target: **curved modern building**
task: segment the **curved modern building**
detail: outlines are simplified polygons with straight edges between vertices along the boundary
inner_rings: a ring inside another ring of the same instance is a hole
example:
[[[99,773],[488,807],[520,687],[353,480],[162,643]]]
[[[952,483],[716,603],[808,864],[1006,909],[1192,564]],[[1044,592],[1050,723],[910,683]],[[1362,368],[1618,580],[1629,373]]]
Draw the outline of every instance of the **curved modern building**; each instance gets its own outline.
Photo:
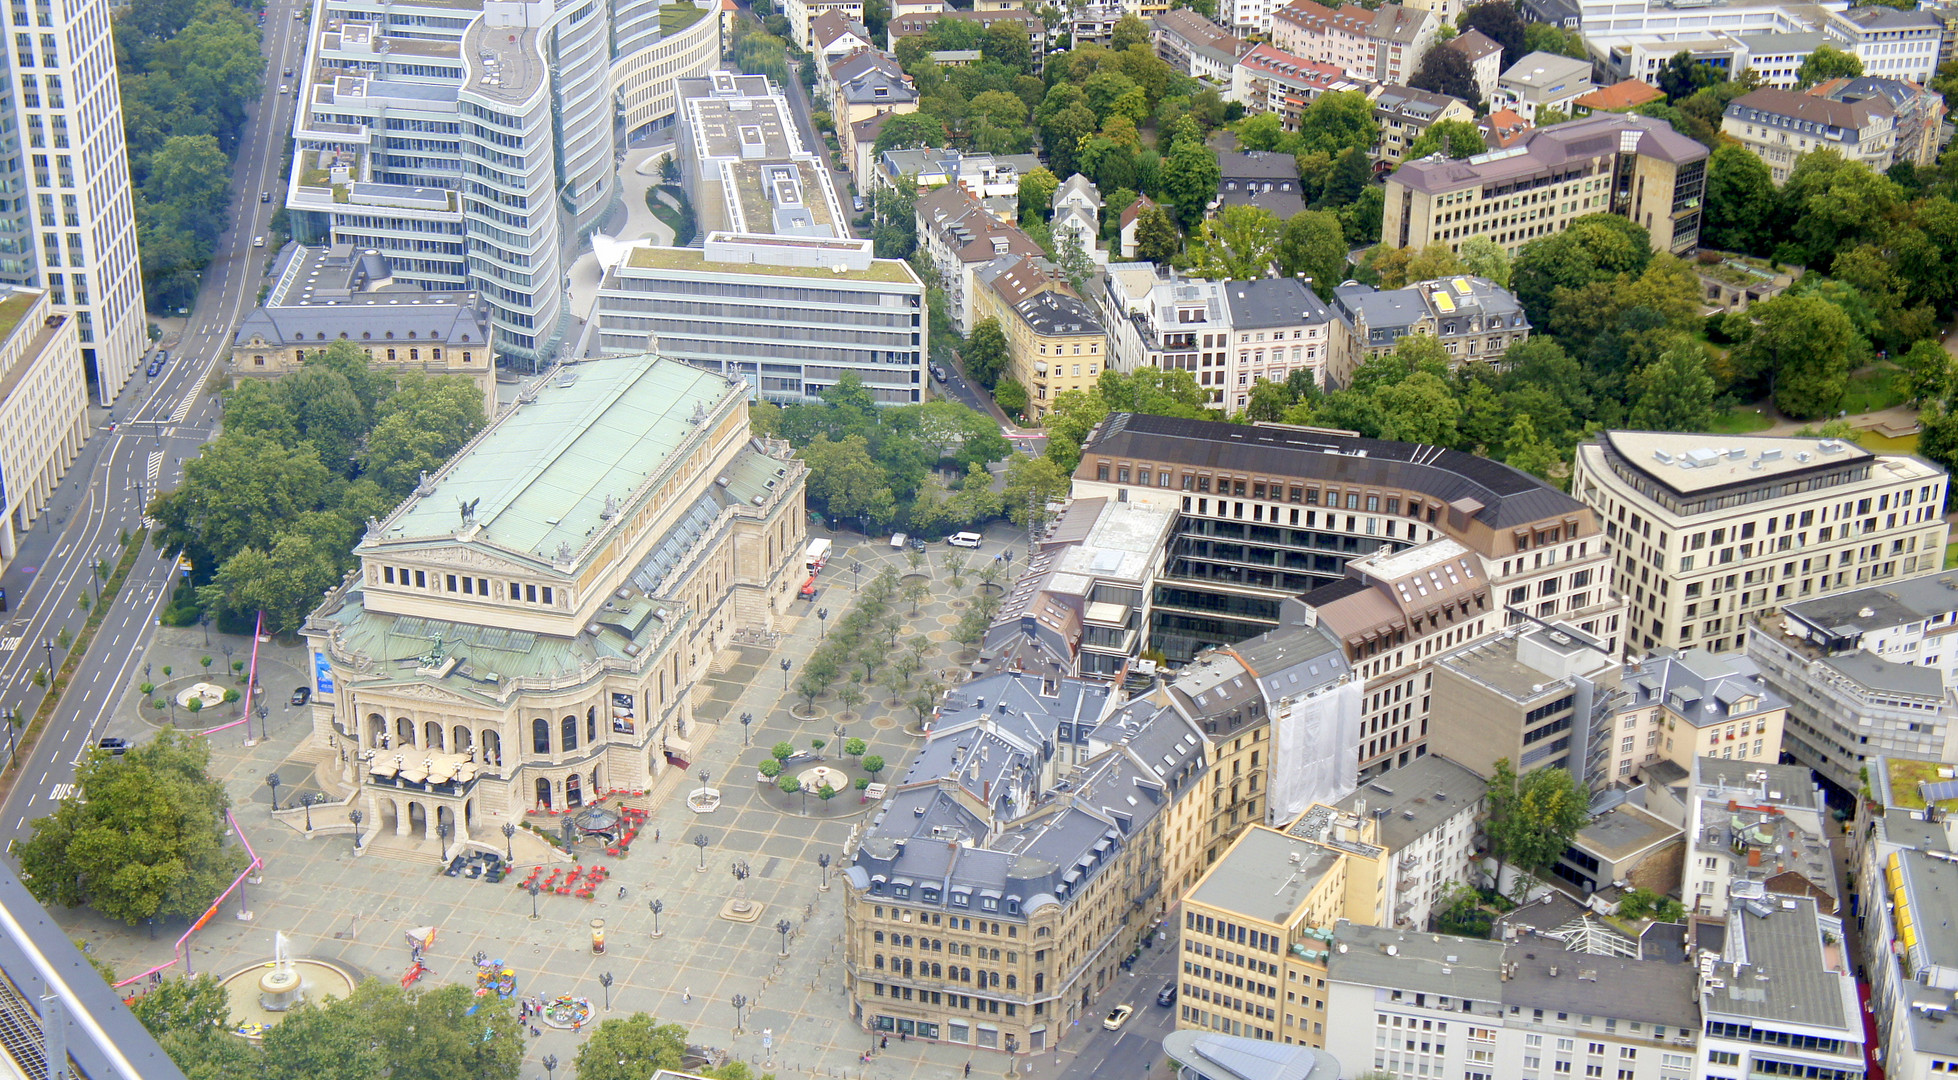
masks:
[[[306,69],[299,77],[294,161],[287,198],[296,238],[308,243],[344,242],[385,253],[399,280],[435,290],[475,289],[489,302],[498,353],[523,364],[552,358],[565,338],[565,277],[573,252],[619,198],[615,167],[630,137],[673,121],[674,78],[710,72],[720,54],[720,28],[711,8],[652,0],[405,0],[317,0]]]

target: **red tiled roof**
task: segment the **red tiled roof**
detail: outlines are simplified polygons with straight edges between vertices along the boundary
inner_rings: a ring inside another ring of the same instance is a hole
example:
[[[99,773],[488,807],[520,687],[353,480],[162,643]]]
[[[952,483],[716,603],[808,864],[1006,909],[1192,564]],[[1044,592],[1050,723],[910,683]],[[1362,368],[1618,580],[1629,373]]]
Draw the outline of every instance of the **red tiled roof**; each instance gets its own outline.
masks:
[[[1664,98],[1664,92],[1638,79],[1629,79],[1609,86],[1597,89],[1575,99],[1572,104],[1598,111],[1614,111],[1631,108]]]

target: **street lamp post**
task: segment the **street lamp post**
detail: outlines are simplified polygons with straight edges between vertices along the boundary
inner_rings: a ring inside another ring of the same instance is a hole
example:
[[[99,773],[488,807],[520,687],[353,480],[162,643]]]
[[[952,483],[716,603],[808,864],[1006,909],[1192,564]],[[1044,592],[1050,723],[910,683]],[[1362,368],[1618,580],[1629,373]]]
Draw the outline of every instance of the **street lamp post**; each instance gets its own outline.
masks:
[[[606,1011],[611,1011],[610,998],[610,990],[614,982],[614,977],[609,971],[600,974],[599,981],[604,989]]]
[[[659,926],[659,918],[664,908],[663,900],[658,899],[649,900],[649,909],[653,917],[653,927],[652,936],[656,939],[663,936]]]
[[[859,579],[860,571],[861,567],[859,562],[853,561],[851,566],[853,577],[853,594],[858,591]]]
[[[559,1063],[557,1057],[553,1054],[547,1054],[542,1058],[541,1063],[546,1067],[549,1077],[554,1080],[554,1072]]]
[[[282,783],[282,779],[276,772],[267,776],[265,783],[271,788],[271,808],[275,813],[278,809],[277,798],[277,790]]]
[[[743,1026],[743,1011],[748,1001],[746,996],[738,993],[731,996],[731,1003],[736,1013],[735,1033],[739,1033]]]
[[[816,613],[819,620],[819,641],[826,639],[826,621],[829,614],[826,608],[818,608]]]
[[[349,819],[354,831],[354,850],[358,854],[361,839],[360,826],[363,819],[363,813],[357,808],[349,811]]]
[[[703,792],[707,789],[710,778],[710,771],[703,769],[698,775],[701,782]]]
[[[777,922],[775,929],[782,935],[781,957],[786,957],[788,953],[788,936],[793,927],[788,919],[784,918]]]
[[[752,712],[745,712],[740,716],[740,721],[743,727],[744,747],[751,746],[750,727],[754,718]]]
[[[305,809],[305,829],[309,835],[313,828],[311,818],[311,808],[318,802],[323,800],[323,796],[318,793],[309,792],[301,797],[301,802]]]
[[[52,638],[47,638],[43,640],[47,656],[47,665],[49,681],[51,687],[54,673],[54,659],[53,655],[54,645]]]
[[[451,831],[451,826],[445,821],[437,824],[437,831],[440,847],[440,857],[446,861],[448,851],[447,840]]]
[[[820,887],[821,891],[828,891],[830,887],[829,870],[831,863],[831,857],[829,853],[825,852],[818,855],[817,860],[822,872],[822,883]]]
[[[532,900],[532,913],[529,917],[529,921],[537,921],[539,917],[537,906],[537,897],[541,890],[540,885],[535,881],[531,881],[524,885]]]
[[[695,836],[691,842],[698,848],[700,861],[696,872],[705,872],[705,863],[704,858],[705,850],[709,843],[709,839],[703,832]]]
[[[267,726],[267,718],[269,714],[268,708],[262,704],[256,707],[257,715],[260,721],[262,740],[269,740],[269,729]]]
[[[780,666],[784,679],[784,689],[786,692],[789,688],[789,672],[791,668],[791,661],[785,658],[780,661]]]
[[[514,864],[513,838],[517,827],[512,823],[506,822],[502,827],[502,832],[506,839],[506,856],[509,863]]]

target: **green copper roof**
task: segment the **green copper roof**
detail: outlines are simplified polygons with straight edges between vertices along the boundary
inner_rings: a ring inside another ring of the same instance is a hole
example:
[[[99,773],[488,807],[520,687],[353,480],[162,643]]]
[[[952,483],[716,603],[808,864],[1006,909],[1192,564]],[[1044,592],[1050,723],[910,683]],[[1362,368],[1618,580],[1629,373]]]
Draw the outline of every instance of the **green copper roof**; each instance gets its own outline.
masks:
[[[553,562],[561,545],[576,553],[606,525],[607,500],[621,504],[657,471],[725,397],[744,391],[721,376],[648,353],[589,360],[567,368],[536,388],[534,395],[501,415],[470,445],[396,510],[366,545],[439,539],[446,543],[467,527],[463,507],[473,503],[473,523],[481,528],[471,539]]]

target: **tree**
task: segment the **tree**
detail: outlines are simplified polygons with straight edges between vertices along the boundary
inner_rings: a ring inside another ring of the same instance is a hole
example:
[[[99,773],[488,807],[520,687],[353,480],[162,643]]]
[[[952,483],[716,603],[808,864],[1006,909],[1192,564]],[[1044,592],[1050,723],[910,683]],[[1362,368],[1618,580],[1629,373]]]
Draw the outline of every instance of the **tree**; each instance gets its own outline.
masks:
[[[1301,211],[1285,223],[1276,251],[1280,273],[1288,277],[1305,276],[1322,299],[1330,298],[1334,289],[1345,276],[1347,249],[1343,230],[1336,215],[1326,211]]]
[[[1629,425],[1638,430],[1693,432],[1710,430],[1715,414],[1716,385],[1703,350],[1691,341],[1681,341],[1631,376],[1628,390],[1633,403],[1629,415]]]
[[[1458,49],[1438,45],[1430,50],[1409,82],[1411,87],[1457,98],[1470,103],[1480,102],[1482,96],[1477,85],[1471,63],[1466,55]]]
[[[1572,220],[1563,232],[1534,240],[1523,246],[1514,264],[1511,287],[1527,312],[1549,312],[1557,288],[1577,288],[1596,282],[1607,281],[1621,274],[1641,274],[1651,256],[1649,234],[1643,227],[1616,215],[1601,212]]]
[[[1159,205],[1148,205],[1137,216],[1136,254],[1139,259],[1160,264],[1167,264],[1183,251],[1183,237],[1167,211]]]
[[[1197,139],[1179,140],[1163,166],[1164,194],[1175,207],[1184,222],[1192,224],[1201,220],[1205,208],[1216,194],[1221,178],[1221,171],[1216,154]]]
[[[1811,270],[1829,271],[1838,252],[1850,250],[1860,243],[1889,241],[1906,203],[1904,192],[1890,179],[1844,157],[1836,150],[1826,148],[1800,156],[1782,188],[1778,228],[1788,238],[1775,257],[1800,262]]]
[[[1937,340],[1919,340],[1900,358],[1912,401],[1928,405],[1946,400],[1958,386],[1958,368],[1954,368],[1953,357]]]
[[[581,1080],[641,1080],[662,1070],[677,1072],[682,1068],[689,1032],[680,1025],[660,1022],[649,1014],[640,1011],[628,1017],[607,1019],[598,1024],[585,1039],[572,1063],[572,1069]]]
[[[1350,147],[1335,158],[1320,199],[1320,205],[1326,207],[1342,207],[1355,202],[1369,187],[1372,175],[1370,160],[1366,151]],[[1372,230],[1361,232],[1348,228],[1343,218],[1342,224],[1349,236],[1369,235],[1378,231],[1377,226]]]
[[[921,112],[895,115],[888,118],[873,145],[874,151],[879,155],[890,149],[941,147],[946,141],[944,123],[932,114]]]
[[[1433,124],[1410,145],[1404,156],[1404,160],[1413,160],[1437,153],[1456,159],[1466,158],[1488,151],[1488,146],[1481,131],[1474,123],[1457,120],[1441,120]]]
[[[865,520],[868,526],[879,527],[890,520],[897,510],[886,472],[871,455],[864,435],[852,434],[834,443],[825,435],[819,435],[801,451],[809,467],[808,496],[822,503],[832,517]]]
[[[62,801],[56,813],[34,820],[32,836],[18,846],[22,875],[35,898],[48,905],[88,905],[104,916],[132,924],[151,918],[199,915],[245,864],[242,851],[226,846],[223,814],[230,804],[222,785],[208,776],[209,748],[202,740],[185,738],[166,728],[152,741],[133,747],[120,757],[92,752],[75,774],[78,798]]]
[[[1077,294],[1085,295],[1089,292],[1088,283],[1094,272],[1094,263],[1086,249],[1080,232],[1073,229],[1066,229],[1056,243],[1057,252],[1055,261],[1064,278]]]
[[[1949,400],[1925,409],[1919,416],[1920,433],[1917,451],[1919,455],[1949,471],[1958,469],[1958,414],[1952,411]],[[1945,503],[1947,511],[1954,503],[1954,496],[1948,490]]]
[[[1321,151],[1336,159],[1348,149],[1368,154],[1379,141],[1380,129],[1370,100],[1361,91],[1331,91],[1320,95],[1301,114],[1300,127],[1302,149]]]
[[[1024,72],[1030,68],[1032,60],[1030,40],[1022,24],[1015,21],[999,21],[988,27],[984,35],[980,49],[985,59],[999,64],[1015,72]]]
[[[1134,14],[1125,14],[1114,26],[1109,48],[1117,52],[1122,52],[1136,45],[1149,45],[1152,39],[1152,33],[1148,23]]]
[[[1841,308],[1818,297],[1784,295],[1750,308],[1755,323],[1747,338],[1734,347],[1731,360],[1738,372],[1771,379],[1776,407],[1795,419],[1816,419],[1835,413],[1848,386],[1848,373],[1867,359],[1868,347]]]
[[[1030,397],[1024,385],[1012,379],[1002,379],[993,388],[994,401],[1005,412],[1010,415],[1022,415],[1030,403]]]
[[[1458,28],[1463,31],[1477,30],[1502,47],[1501,66],[1506,70],[1527,52],[1527,29],[1515,6],[1505,0],[1493,0],[1468,7],[1457,19]]]
[[[770,752],[771,757],[778,762],[784,762],[795,754],[794,744],[785,740],[772,745]]]
[[[1474,236],[1461,241],[1457,248],[1456,255],[1470,274],[1488,279],[1504,289],[1508,287],[1512,270],[1511,260],[1503,248],[1488,236]]]
[[[1761,253],[1771,246],[1771,221],[1777,209],[1777,195],[1769,166],[1752,152],[1734,143],[1725,142],[1715,148],[1709,158],[1707,167],[1704,234],[1707,245],[1713,249],[1746,253]]]
[[[867,746],[866,741],[859,737],[849,737],[844,742],[843,750],[846,756],[859,758],[866,752]]]
[[[873,778],[886,767],[885,759],[879,755],[869,755],[862,758],[860,764],[864,771]]]
[[[1670,101],[1677,103],[1706,87],[1721,81],[1721,75],[1710,65],[1695,59],[1690,52],[1683,50],[1674,54],[1658,72],[1657,85]]]
[[[1446,244],[1432,244],[1411,256],[1408,260],[1405,271],[1406,278],[1408,282],[1427,281],[1459,275],[1467,272],[1467,267]]]
[[[993,388],[1007,367],[1009,356],[1008,343],[997,319],[990,316],[976,323],[961,354],[966,373],[974,382],[987,389]]]
[[[1263,208],[1247,205],[1229,205],[1216,217],[1203,221],[1199,226],[1192,252],[1196,274],[1213,279],[1240,280],[1262,278],[1269,272],[1279,244],[1282,228],[1276,216]]]
[[[1502,865],[1509,864],[1535,877],[1546,873],[1568,847],[1572,839],[1588,820],[1588,800],[1568,770],[1556,767],[1539,768],[1519,777],[1507,757],[1495,761],[1487,792],[1488,817],[1484,827],[1492,855],[1498,862],[1497,882],[1500,887]]]
[[[1854,55],[1825,44],[1817,46],[1797,70],[1797,87],[1804,89],[1832,79],[1861,77],[1864,73],[1862,61]]]
[[[1042,166],[1037,166],[1021,176],[1017,191],[1019,214],[1023,222],[1042,220],[1051,209],[1052,199],[1059,182],[1055,173]]]
[[[422,472],[434,472],[482,428],[486,420],[481,390],[470,380],[456,376],[432,378],[416,373],[404,377],[399,386],[376,411],[376,421],[363,446],[355,455],[363,474],[376,481],[391,497],[402,498],[412,491]]]
[[[1549,23],[1530,22],[1525,25],[1524,46],[1526,52],[1544,52],[1580,60],[1591,59],[1582,35],[1576,30]]]
[[[1284,383],[1274,383],[1260,378],[1252,385],[1248,398],[1248,402],[1242,414],[1243,418],[1250,422],[1273,422],[1281,420],[1285,412],[1294,402]]]
[[[1070,477],[1048,458],[1017,455],[1007,464],[1002,504],[1010,520],[1024,527],[1030,513],[1044,515],[1048,502],[1065,499],[1071,487]]]
[[[660,176],[663,182],[669,184],[677,184],[681,178],[680,166],[670,152],[662,156],[659,165]]]
[[[1380,419],[1379,438],[1447,447],[1454,445],[1458,438],[1457,422],[1461,414],[1461,407],[1447,381],[1428,371],[1416,371],[1399,382],[1379,388],[1374,395]]]

